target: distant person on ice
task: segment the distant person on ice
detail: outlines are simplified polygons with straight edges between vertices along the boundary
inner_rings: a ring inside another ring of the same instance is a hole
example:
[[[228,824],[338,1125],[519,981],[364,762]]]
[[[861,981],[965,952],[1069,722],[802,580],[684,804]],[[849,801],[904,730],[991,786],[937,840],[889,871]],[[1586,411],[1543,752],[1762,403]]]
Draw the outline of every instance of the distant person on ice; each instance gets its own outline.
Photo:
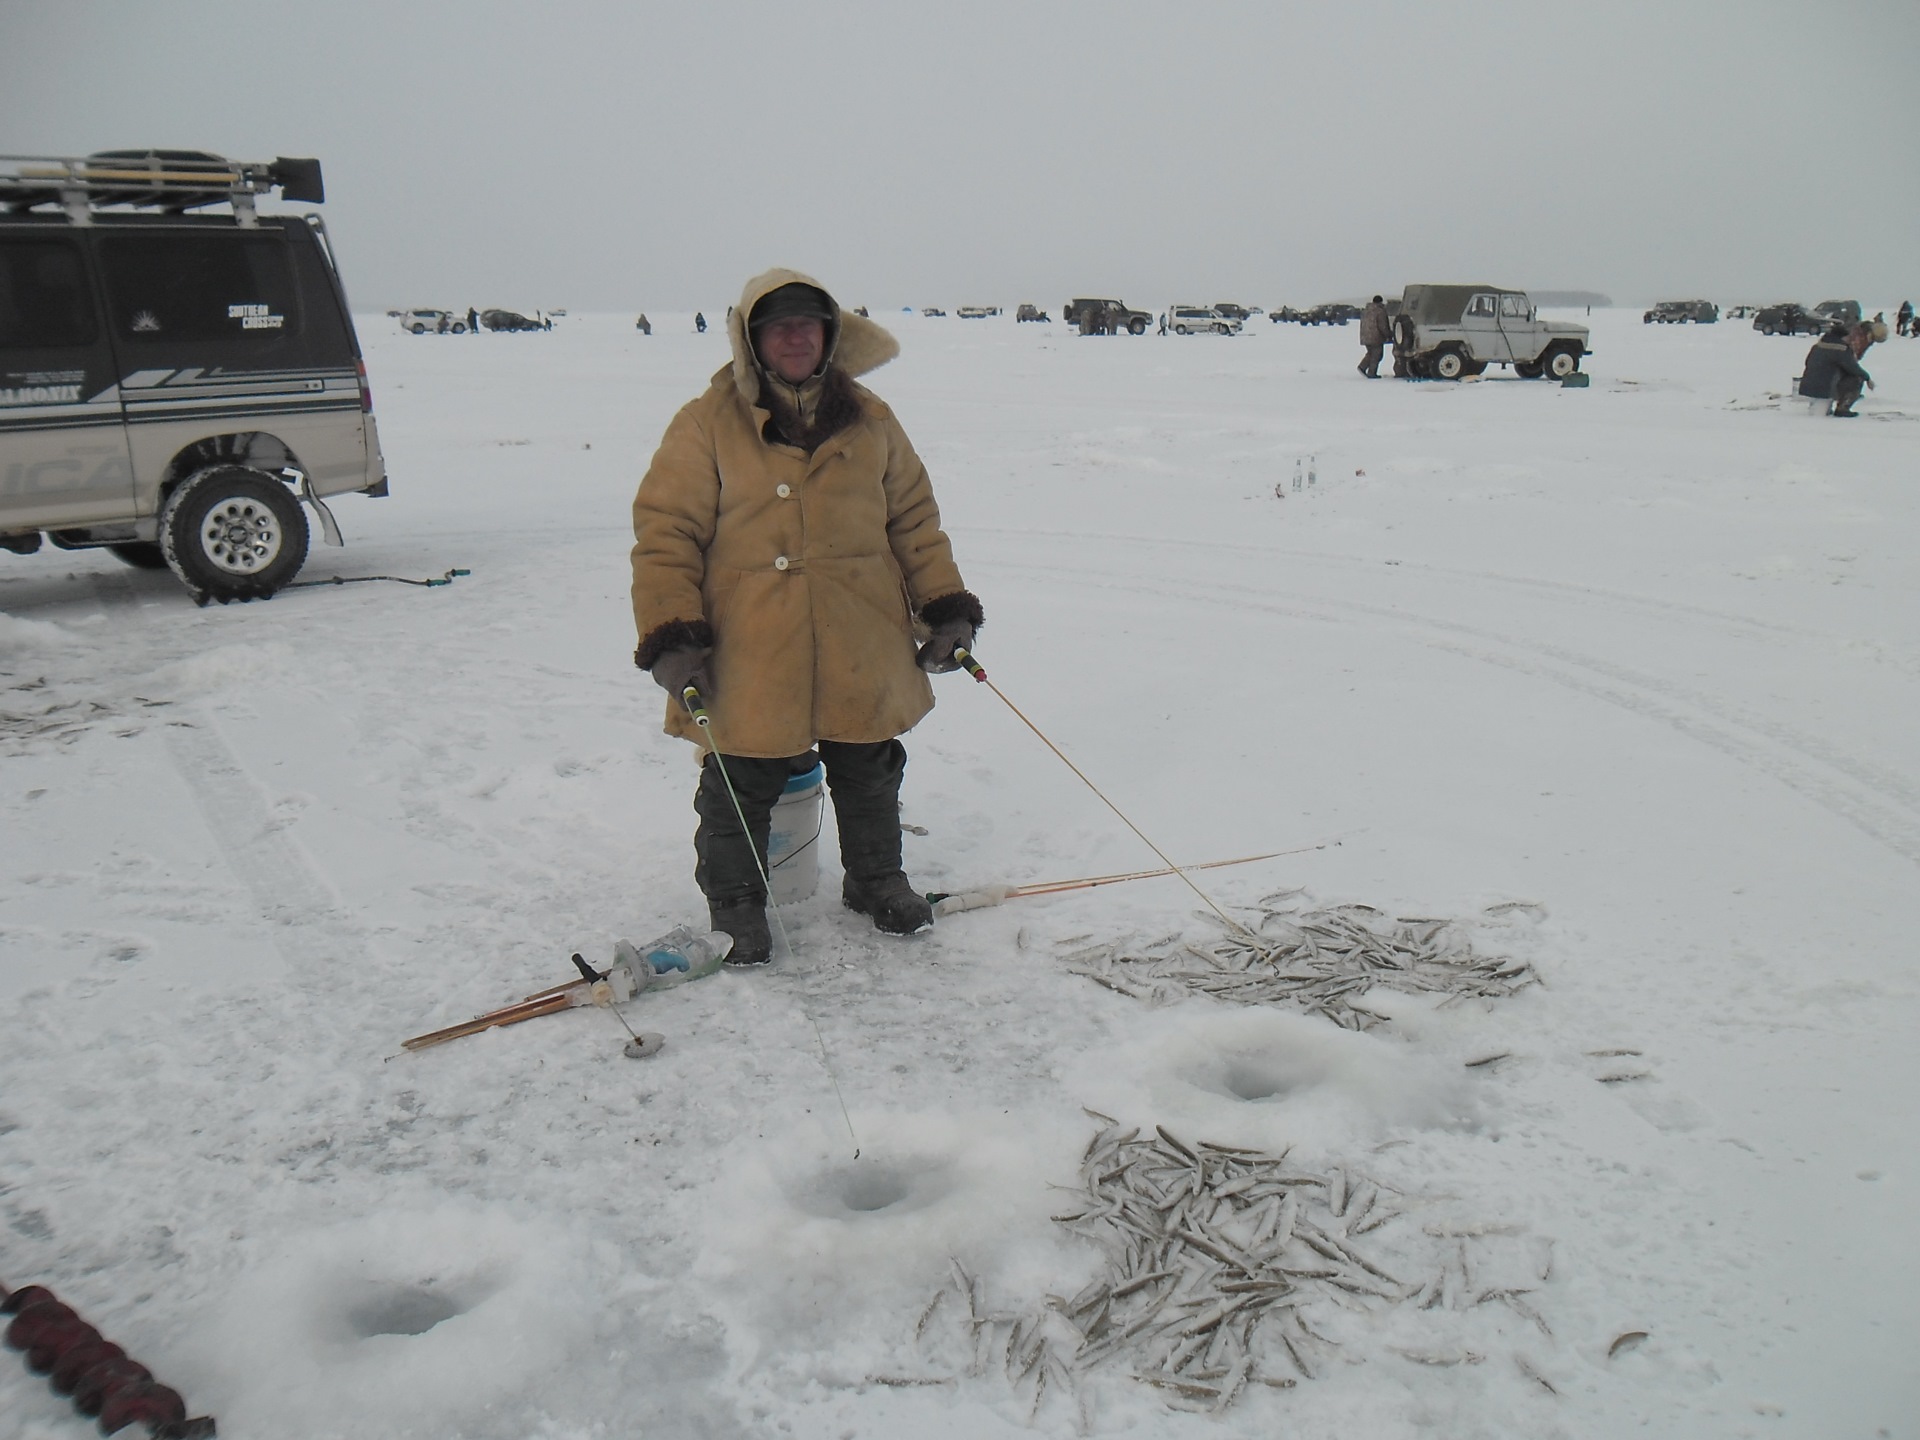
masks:
[[[694,320],[695,326],[697,333],[705,333],[707,326],[703,313],[697,311]]]
[[[1359,338],[1366,351],[1358,369],[1365,378],[1379,378],[1379,367],[1384,349],[1392,338],[1391,327],[1387,309],[1381,295],[1376,294],[1362,312]]]
[[[1900,336],[1907,336],[1912,328],[1914,310],[1911,301],[1903,301],[1896,313],[1897,328],[1896,333]]]
[[[647,316],[642,312],[636,320],[636,327],[642,334],[650,336],[652,328]]]
[[[1864,388],[1873,389],[1873,382],[1849,346],[1847,329],[1836,322],[1808,352],[1799,386],[1802,397],[1830,400],[1829,413],[1836,418],[1858,418],[1852,408]]]
[[[927,472],[890,408],[855,380],[895,357],[899,344],[876,323],[846,312],[809,277],[778,268],[749,281],[727,326],[733,360],[672,420],[635,498],[632,596],[639,642],[634,661],[668,692],[666,731],[701,744],[704,736],[680,698],[691,682],[705,699],[726,772],[705,754],[696,791],[695,877],[709,905],[711,924],[735,939],[729,964],[764,964],[772,953],[762,878],[771,812],[789,777],[812,767],[808,751],[817,745],[832,796],[844,869],[843,902],[887,934],[912,934],[931,925],[931,907],[903,873],[898,800],[907,755],[898,738],[934,705],[927,675],[956,669],[955,647],[970,646],[984,614],[956,568]],[[743,833],[724,779],[733,781],[751,838]]]

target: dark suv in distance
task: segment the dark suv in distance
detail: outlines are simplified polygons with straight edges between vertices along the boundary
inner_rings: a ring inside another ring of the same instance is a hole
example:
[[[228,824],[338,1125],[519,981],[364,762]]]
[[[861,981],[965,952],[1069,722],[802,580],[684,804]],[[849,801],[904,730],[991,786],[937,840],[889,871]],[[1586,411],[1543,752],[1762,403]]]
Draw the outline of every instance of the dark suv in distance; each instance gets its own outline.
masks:
[[[320,203],[324,194],[317,160],[233,163],[199,151],[118,151],[77,158],[8,157],[0,162],[0,549],[33,554],[46,538],[62,549],[105,548],[139,568],[170,567],[198,602],[264,599],[295,578],[307,555],[310,507],[328,544],[342,543],[324,497],[353,492],[384,497],[387,483],[361,355],[324,227],[317,216],[260,214],[255,200],[278,189],[286,201]]]
[[[1799,304],[1790,302],[1760,308],[1753,317],[1752,328],[1768,335],[1820,334],[1826,329],[1826,322]]]
[[[1716,323],[1720,317],[1718,307],[1711,302],[1700,300],[1683,301],[1665,301],[1657,303],[1643,315],[1643,323],[1683,324],[1692,322],[1699,324]]]

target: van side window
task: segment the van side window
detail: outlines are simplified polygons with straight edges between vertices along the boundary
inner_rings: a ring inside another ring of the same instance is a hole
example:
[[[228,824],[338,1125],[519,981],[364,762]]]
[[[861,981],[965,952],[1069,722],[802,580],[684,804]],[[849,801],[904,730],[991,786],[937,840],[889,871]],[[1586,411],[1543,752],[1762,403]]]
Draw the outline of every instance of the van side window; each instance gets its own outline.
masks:
[[[90,344],[96,337],[94,309],[77,243],[68,240],[12,239],[0,241],[0,349],[68,348]]]
[[[1501,313],[1503,317],[1525,319],[1528,313],[1528,308],[1525,297],[1516,295],[1506,295],[1501,297]]]
[[[1472,297],[1469,307],[1466,313],[1470,316],[1492,318],[1495,314],[1494,296],[1485,294],[1480,294]]]
[[[298,331],[298,318],[291,265],[285,243],[272,238],[213,235],[116,236],[100,243],[115,337],[127,342],[231,341],[264,346]]]

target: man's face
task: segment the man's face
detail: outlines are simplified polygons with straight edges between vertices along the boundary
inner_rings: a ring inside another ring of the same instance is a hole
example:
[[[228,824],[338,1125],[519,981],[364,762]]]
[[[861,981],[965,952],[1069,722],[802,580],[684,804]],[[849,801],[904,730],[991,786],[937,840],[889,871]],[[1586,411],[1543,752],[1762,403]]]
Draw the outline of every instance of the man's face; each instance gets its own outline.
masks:
[[[799,384],[819,368],[824,352],[826,330],[823,320],[811,317],[788,317],[764,325],[756,331],[757,349],[764,364],[788,384]]]

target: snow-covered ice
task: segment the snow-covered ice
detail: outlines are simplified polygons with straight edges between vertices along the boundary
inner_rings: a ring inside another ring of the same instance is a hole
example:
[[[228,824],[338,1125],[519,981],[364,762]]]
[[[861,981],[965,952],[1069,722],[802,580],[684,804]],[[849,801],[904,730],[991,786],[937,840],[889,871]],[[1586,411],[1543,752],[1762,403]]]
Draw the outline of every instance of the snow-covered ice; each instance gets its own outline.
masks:
[[[1355,332],[1253,324],[1244,337],[1081,339],[1054,326],[884,315],[904,354],[873,377],[928,460],[962,569],[988,609],[979,649],[997,684],[1176,859],[1341,843],[1196,879],[1228,907],[1278,891],[1476,923],[1476,945],[1532,961],[1545,983],[1494,1003],[1375,994],[1390,1023],[1361,1035],[1285,1011],[1131,1001],[1067,971],[1061,941],[1210,932],[1177,880],[1007,902],[895,943],[837,907],[838,864],[788,917],[796,953],[773,968],[637,998],[628,1012],[668,1048],[634,1063],[612,1018],[581,1010],[408,1055],[398,1042],[569,977],[569,961],[701,916],[691,872],[691,750],[659,734],[661,695],[630,663],[627,501],[667,419],[725,360],[725,338],[680,316],[573,316],[549,334],[419,338],[361,320],[394,494],[336,503],[348,549],[314,549],[304,576],[473,572],[449,587],[302,587],[264,604],[195,610],[175,580],[88,553],[0,559],[0,1279],[49,1284],[238,1440],[411,1437],[1176,1435],[1909,1437],[1920,1412],[1916,936],[1920,931],[1920,346],[1897,338],[1867,356],[1879,387],[1844,426],[1779,397],[1806,347],[1731,323],[1683,330],[1597,313],[1587,391],[1489,377],[1460,385],[1360,381]],[[1552,1333],[1494,1305],[1468,1315],[1481,1365],[1418,1363],[1465,1333],[1403,1310],[1351,1328],[1328,1372],[1287,1391],[1254,1387],[1220,1418],[1180,1414],[1114,1366],[1091,1375],[1082,1407],[966,1371],[947,1334],[914,1326],[957,1258],[997,1300],[1024,1306],[1081,1289],[1098,1256],[1049,1218],[1097,1125],[1082,1106],[1146,1128],[1364,1169],[1424,1198],[1399,1243],[1481,1226],[1552,1264],[1529,1298]],[[955,674],[908,744],[908,864],[929,890],[1145,869],[1156,860],[988,691]],[[81,1434],[82,1423],[17,1361],[0,1367],[0,1429],[36,1440]],[[855,1161],[822,1040],[862,1149]]]

